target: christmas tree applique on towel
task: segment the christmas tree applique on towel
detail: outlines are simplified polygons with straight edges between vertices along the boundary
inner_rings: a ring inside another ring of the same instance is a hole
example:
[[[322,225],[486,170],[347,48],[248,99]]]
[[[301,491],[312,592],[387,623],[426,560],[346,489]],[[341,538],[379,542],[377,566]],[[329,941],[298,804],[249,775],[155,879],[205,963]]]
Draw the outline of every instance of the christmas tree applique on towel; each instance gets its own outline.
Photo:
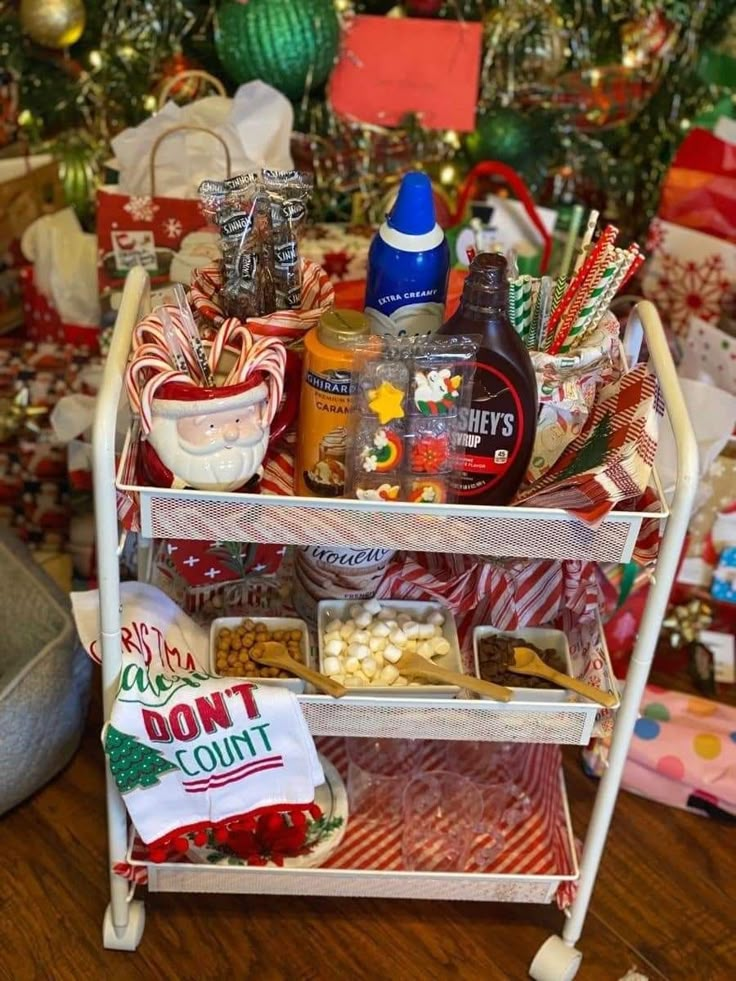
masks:
[[[110,769],[120,793],[124,794],[136,789],[146,789],[159,783],[159,776],[164,773],[179,769],[175,764],[166,760],[161,753],[139,741],[134,737],[109,726],[105,735],[104,749],[109,759]]]

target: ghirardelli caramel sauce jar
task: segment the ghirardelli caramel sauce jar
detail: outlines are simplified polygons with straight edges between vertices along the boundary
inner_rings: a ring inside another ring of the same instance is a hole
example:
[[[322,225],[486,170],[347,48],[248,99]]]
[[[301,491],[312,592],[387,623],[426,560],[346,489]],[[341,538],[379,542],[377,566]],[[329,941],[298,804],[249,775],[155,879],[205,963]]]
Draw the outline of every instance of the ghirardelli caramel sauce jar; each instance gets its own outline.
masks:
[[[439,334],[482,336],[476,359],[471,407],[464,411],[457,449],[464,450],[463,470],[452,475],[451,482],[459,503],[486,505],[504,505],[510,502],[522,481],[530,459],[535,437],[538,408],[537,384],[529,353],[508,320],[508,291],[506,258],[500,254],[480,253],[471,263],[458,310],[440,329]]]

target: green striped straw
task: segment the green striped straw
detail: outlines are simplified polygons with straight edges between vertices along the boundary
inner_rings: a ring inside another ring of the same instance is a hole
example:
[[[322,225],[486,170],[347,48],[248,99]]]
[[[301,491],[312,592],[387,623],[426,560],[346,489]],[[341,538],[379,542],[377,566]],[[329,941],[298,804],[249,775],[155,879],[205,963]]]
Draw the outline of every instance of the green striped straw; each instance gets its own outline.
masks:
[[[608,254],[605,267],[598,281],[592,289],[577,317],[560,352],[565,353],[580,343],[586,333],[596,326],[607,306],[607,298],[611,287],[615,282],[619,275],[621,267],[621,257],[617,254],[622,250],[616,249],[611,249]]]
[[[529,350],[541,350],[541,339],[544,335],[547,322],[551,309],[551,302],[553,286],[553,278],[545,276],[540,281],[535,300],[529,337],[526,343]]]
[[[532,277],[528,275],[522,275],[515,280],[509,285],[514,287],[513,292],[513,311],[512,320],[516,331],[525,342],[531,329],[532,317]]]

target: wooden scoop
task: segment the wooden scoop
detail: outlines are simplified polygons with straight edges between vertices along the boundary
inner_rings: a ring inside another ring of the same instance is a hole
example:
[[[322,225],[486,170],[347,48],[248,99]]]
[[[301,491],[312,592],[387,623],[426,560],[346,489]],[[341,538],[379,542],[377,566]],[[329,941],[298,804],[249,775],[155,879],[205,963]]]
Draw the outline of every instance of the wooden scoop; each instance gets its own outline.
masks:
[[[514,673],[533,676],[547,679],[566,689],[573,691],[593,701],[606,707],[611,707],[616,704],[617,698],[615,694],[603,691],[591,685],[560,672],[544,663],[535,652],[528,648],[522,647],[515,647],[513,651],[513,661],[507,665],[508,670]]]
[[[264,650],[261,654],[256,655],[253,647],[249,652],[251,659],[259,663],[287,671],[311,684],[317,689],[336,698],[340,698],[347,694],[347,689],[343,686],[324,675],[310,668],[289,656],[286,648],[283,644],[273,641],[268,641],[259,646]]]
[[[499,701],[508,702],[512,697],[512,692],[509,688],[440,667],[421,655],[405,651],[396,665],[402,675],[410,677],[423,678],[433,681],[464,688]]]

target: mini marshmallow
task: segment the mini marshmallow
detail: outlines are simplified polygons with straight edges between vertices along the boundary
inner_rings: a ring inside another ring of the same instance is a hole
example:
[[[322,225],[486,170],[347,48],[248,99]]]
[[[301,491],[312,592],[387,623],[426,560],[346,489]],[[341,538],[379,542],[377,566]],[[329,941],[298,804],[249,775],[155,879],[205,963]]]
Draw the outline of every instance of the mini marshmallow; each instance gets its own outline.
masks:
[[[418,644],[417,640],[412,639],[408,640],[404,646],[404,650],[411,653],[415,653],[417,649]]]
[[[391,663],[395,663],[399,661],[402,655],[402,650],[398,647],[390,643],[383,651],[383,656],[385,660]]]
[[[361,661],[370,656],[370,649],[368,645],[358,644],[351,644],[348,650],[348,657],[354,657]]]
[[[338,656],[344,651],[346,644],[342,639],[336,637],[327,641],[324,647],[325,654],[331,656]]]
[[[393,664],[386,664],[382,669],[379,677],[382,682],[388,685],[392,685],[396,682],[400,675],[398,670]]]
[[[381,650],[385,647],[386,643],[385,638],[371,636],[368,645],[370,649],[371,653],[375,653]]]
[[[363,607],[359,604],[352,604],[349,609],[349,614],[351,619],[356,620],[359,615],[363,612]]]
[[[343,624],[343,620],[337,618],[328,622],[325,628],[325,635],[338,631],[342,628]]]
[[[396,610],[389,607],[386,607],[381,609],[377,616],[378,619],[384,621],[391,620],[396,618]]]
[[[416,653],[426,658],[430,658],[434,652],[433,647],[430,643],[426,641],[421,641],[417,646]]]
[[[400,674],[393,683],[393,687],[406,687],[409,683],[407,678]]]
[[[390,629],[384,622],[378,622],[373,624],[370,630],[371,636],[382,638],[387,638],[390,633]]]
[[[345,675],[341,673],[329,676],[332,680],[344,686],[345,684]]]
[[[371,680],[377,673],[378,667],[374,658],[369,656],[364,659],[361,666],[364,674]]]
[[[351,643],[368,644],[371,636],[367,631],[361,630],[356,630],[353,634],[351,638]]]
[[[434,625],[434,636],[437,637],[443,637],[444,635],[444,631],[442,627],[438,625]]]
[[[407,638],[412,639],[419,637],[419,631],[420,625],[414,621],[410,620],[403,624],[403,630]]]
[[[367,685],[367,680],[362,676],[357,674],[346,679],[346,687],[363,687]]]
[[[405,633],[398,626],[389,633],[389,641],[396,646],[401,646],[405,644],[407,640]]]
[[[379,669],[383,667],[385,660],[382,651],[378,651],[374,653],[373,652],[373,656]]]
[[[359,628],[364,629],[370,626],[372,622],[372,615],[363,610],[354,618],[356,624]]]
[[[399,625],[403,627],[404,624],[411,621],[411,615],[404,613],[399,613],[396,618]]]
[[[425,623],[440,626],[445,623],[445,616],[441,612],[437,610],[429,613],[425,619]]]
[[[360,667],[360,663],[359,659],[353,656],[349,656],[345,659],[344,666],[345,673],[352,674],[358,671]]]
[[[374,598],[372,598],[363,603],[363,610],[373,616],[374,616],[380,613],[382,608],[380,602]]]
[[[340,635],[344,640],[348,640],[352,635],[355,631],[355,624],[353,620],[347,620],[343,625],[340,630]]]
[[[341,673],[342,665],[340,659],[334,656],[329,656],[324,658],[322,668],[324,673],[330,676]]]
[[[398,628],[398,621],[394,619],[389,619],[384,621],[391,631]]]
[[[418,637],[424,640],[428,639],[434,636],[434,626],[430,624],[423,623],[418,625]]]
[[[435,655],[442,656],[448,654],[451,649],[450,643],[444,638],[435,638],[432,643]]]

